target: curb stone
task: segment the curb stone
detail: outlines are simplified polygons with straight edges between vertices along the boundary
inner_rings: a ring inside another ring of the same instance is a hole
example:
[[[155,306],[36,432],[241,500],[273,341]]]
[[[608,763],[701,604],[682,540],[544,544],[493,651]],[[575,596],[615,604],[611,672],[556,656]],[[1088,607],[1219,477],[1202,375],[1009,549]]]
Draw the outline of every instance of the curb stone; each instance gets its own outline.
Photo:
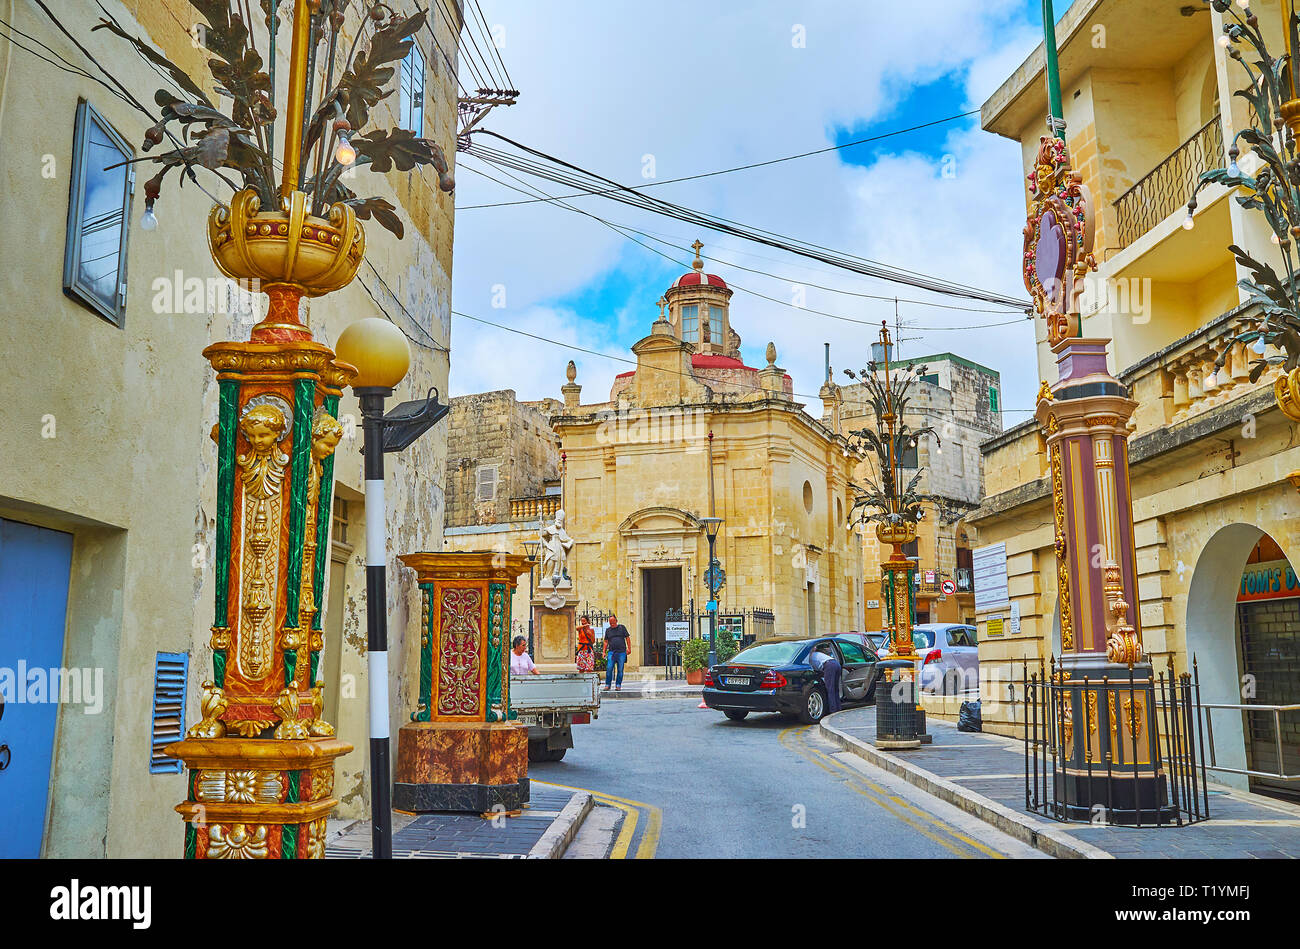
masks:
[[[591,793],[584,792],[576,792],[527,855],[527,859],[560,859],[572,841],[594,805]]]
[[[820,723],[821,732],[831,742],[938,798],[956,806],[1011,836],[1056,858],[1114,859],[1113,855],[1091,844],[1077,839],[1047,824],[1024,815],[910,763],[895,755],[880,750],[839,730],[829,723],[830,716]]]

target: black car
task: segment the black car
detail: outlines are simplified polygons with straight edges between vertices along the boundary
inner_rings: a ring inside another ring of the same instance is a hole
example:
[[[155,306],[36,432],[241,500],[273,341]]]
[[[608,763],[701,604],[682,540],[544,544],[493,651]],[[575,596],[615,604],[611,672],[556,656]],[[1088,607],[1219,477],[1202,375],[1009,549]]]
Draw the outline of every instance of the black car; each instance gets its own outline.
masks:
[[[751,712],[774,712],[797,717],[809,725],[818,722],[827,711],[826,690],[822,674],[809,663],[808,656],[818,645],[828,644],[842,663],[841,696],[843,702],[872,702],[879,673],[877,655],[857,637],[824,636],[820,637],[783,637],[765,640],[744,649],[727,662],[712,666],[706,674],[703,700],[708,707],[723,711],[727,718],[740,721]]]

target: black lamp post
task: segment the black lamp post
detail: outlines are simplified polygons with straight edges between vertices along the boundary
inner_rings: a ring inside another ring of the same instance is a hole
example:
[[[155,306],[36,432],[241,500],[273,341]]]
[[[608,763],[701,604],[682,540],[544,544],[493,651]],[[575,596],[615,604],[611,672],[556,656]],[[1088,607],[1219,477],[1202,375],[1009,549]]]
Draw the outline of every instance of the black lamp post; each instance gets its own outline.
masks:
[[[528,630],[528,651],[530,656],[535,658],[534,643],[534,623],[532,602],[534,595],[534,578],[537,555],[541,545],[541,541],[525,541],[523,545],[525,549],[529,565],[529,607]]]
[[[717,663],[716,648],[716,618],[718,606],[717,593],[722,584],[721,566],[715,555],[715,543],[724,519],[716,517],[699,518],[699,523],[706,533],[709,549],[709,566],[706,572],[706,580],[710,593],[710,600],[708,605],[709,619],[709,649],[707,661],[710,668]]]
[[[371,788],[372,792],[372,859],[392,859],[392,849],[386,587],[386,555],[387,551],[384,454],[403,450],[446,415],[449,407],[440,404],[434,389],[425,400],[402,403],[385,416],[384,403],[409,369],[410,354],[406,338],[394,324],[381,318],[367,318],[349,325],[339,336],[336,346],[338,360],[354,365],[359,372],[352,386],[359,399],[363,422],[363,452],[365,473],[366,568]]]

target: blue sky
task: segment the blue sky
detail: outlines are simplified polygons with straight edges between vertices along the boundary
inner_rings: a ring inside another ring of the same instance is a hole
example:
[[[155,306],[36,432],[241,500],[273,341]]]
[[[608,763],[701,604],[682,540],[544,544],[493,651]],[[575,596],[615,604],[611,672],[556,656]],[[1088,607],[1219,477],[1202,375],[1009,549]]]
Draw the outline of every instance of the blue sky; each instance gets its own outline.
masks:
[[[503,56],[522,94],[519,106],[492,114],[487,127],[627,184],[640,182],[646,156],[654,156],[656,179],[673,178],[838,144],[975,109],[1032,50],[1041,36],[1039,0],[941,0],[923,19],[904,8],[762,0],[731,6],[664,0],[631,31],[613,6],[557,0],[542,12],[522,0],[484,0],[488,20],[505,25]],[[772,167],[656,188],[653,193],[671,201],[869,258],[1019,296],[1019,233],[1024,211],[1019,146],[981,131],[974,116],[884,141]],[[608,354],[595,356],[460,320],[453,322],[452,394],[512,387],[522,399],[558,396],[567,360],[577,361],[584,402],[605,400],[611,379],[629,366],[606,356],[631,358],[630,345],[649,331],[658,297],[682,269],[595,222],[546,203],[461,211],[456,218],[455,308],[563,344]],[[787,299],[793,282],[819,284],[850,293],[928,299],[921,291],[870,280],[597,198],[573,202],[616,223],[629,224],[682,247],[699,237],[711,272],[764,296]],[[742,355],[754,365],[771,339],[800,393],[815,393],[821,381],[822,343],[830,342],[836,367],[862,365],[869,328],[766,301],[742,290],[732,300],[732,324],[743,337]],[[902,305],[903,316],[917,326],[913,353],[955,351],[1003,372],[1007,407],[1028,407],[1036,387],[1031,326],[980,328],[1003,317],[944,308],[964,301],[930,297],[936,306]],[[806,307],[869,322],[893,316],[893,302],[809,289]],[[495,170],[463,155],[457,197],[458,207],[520,198],[466,169]],[[691,252],[646,242],[685,264]],[[508,306],[493,307],[497,288],[505,288]],[[571,24],[582,25],[582,45],[574,45]],[[561,186],[533,182],[554,195]],[[1058,20],[1070,4],[1056,0]],[[805,47],[790,41],[802,29]]]

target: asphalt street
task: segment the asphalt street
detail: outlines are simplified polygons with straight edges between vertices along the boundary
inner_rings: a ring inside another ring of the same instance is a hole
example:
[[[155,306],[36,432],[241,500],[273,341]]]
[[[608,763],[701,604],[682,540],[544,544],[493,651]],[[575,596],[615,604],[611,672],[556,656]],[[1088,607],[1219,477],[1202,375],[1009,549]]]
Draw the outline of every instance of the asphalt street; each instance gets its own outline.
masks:
[[[849,755],[820,737],[818,729],[772,715],[752,715],[744,722],[730,722],[719,712],[697,708],[694,700],[660,699],[603,702],[598,721],[574,728],[575,746],[560,763],[530,763],[530,776],[537,780],[592,791],[598,804],[622,813],[613,830],[608,856],[634,858],[829,858],[954,858],[1029,857],[1041,854]]]

